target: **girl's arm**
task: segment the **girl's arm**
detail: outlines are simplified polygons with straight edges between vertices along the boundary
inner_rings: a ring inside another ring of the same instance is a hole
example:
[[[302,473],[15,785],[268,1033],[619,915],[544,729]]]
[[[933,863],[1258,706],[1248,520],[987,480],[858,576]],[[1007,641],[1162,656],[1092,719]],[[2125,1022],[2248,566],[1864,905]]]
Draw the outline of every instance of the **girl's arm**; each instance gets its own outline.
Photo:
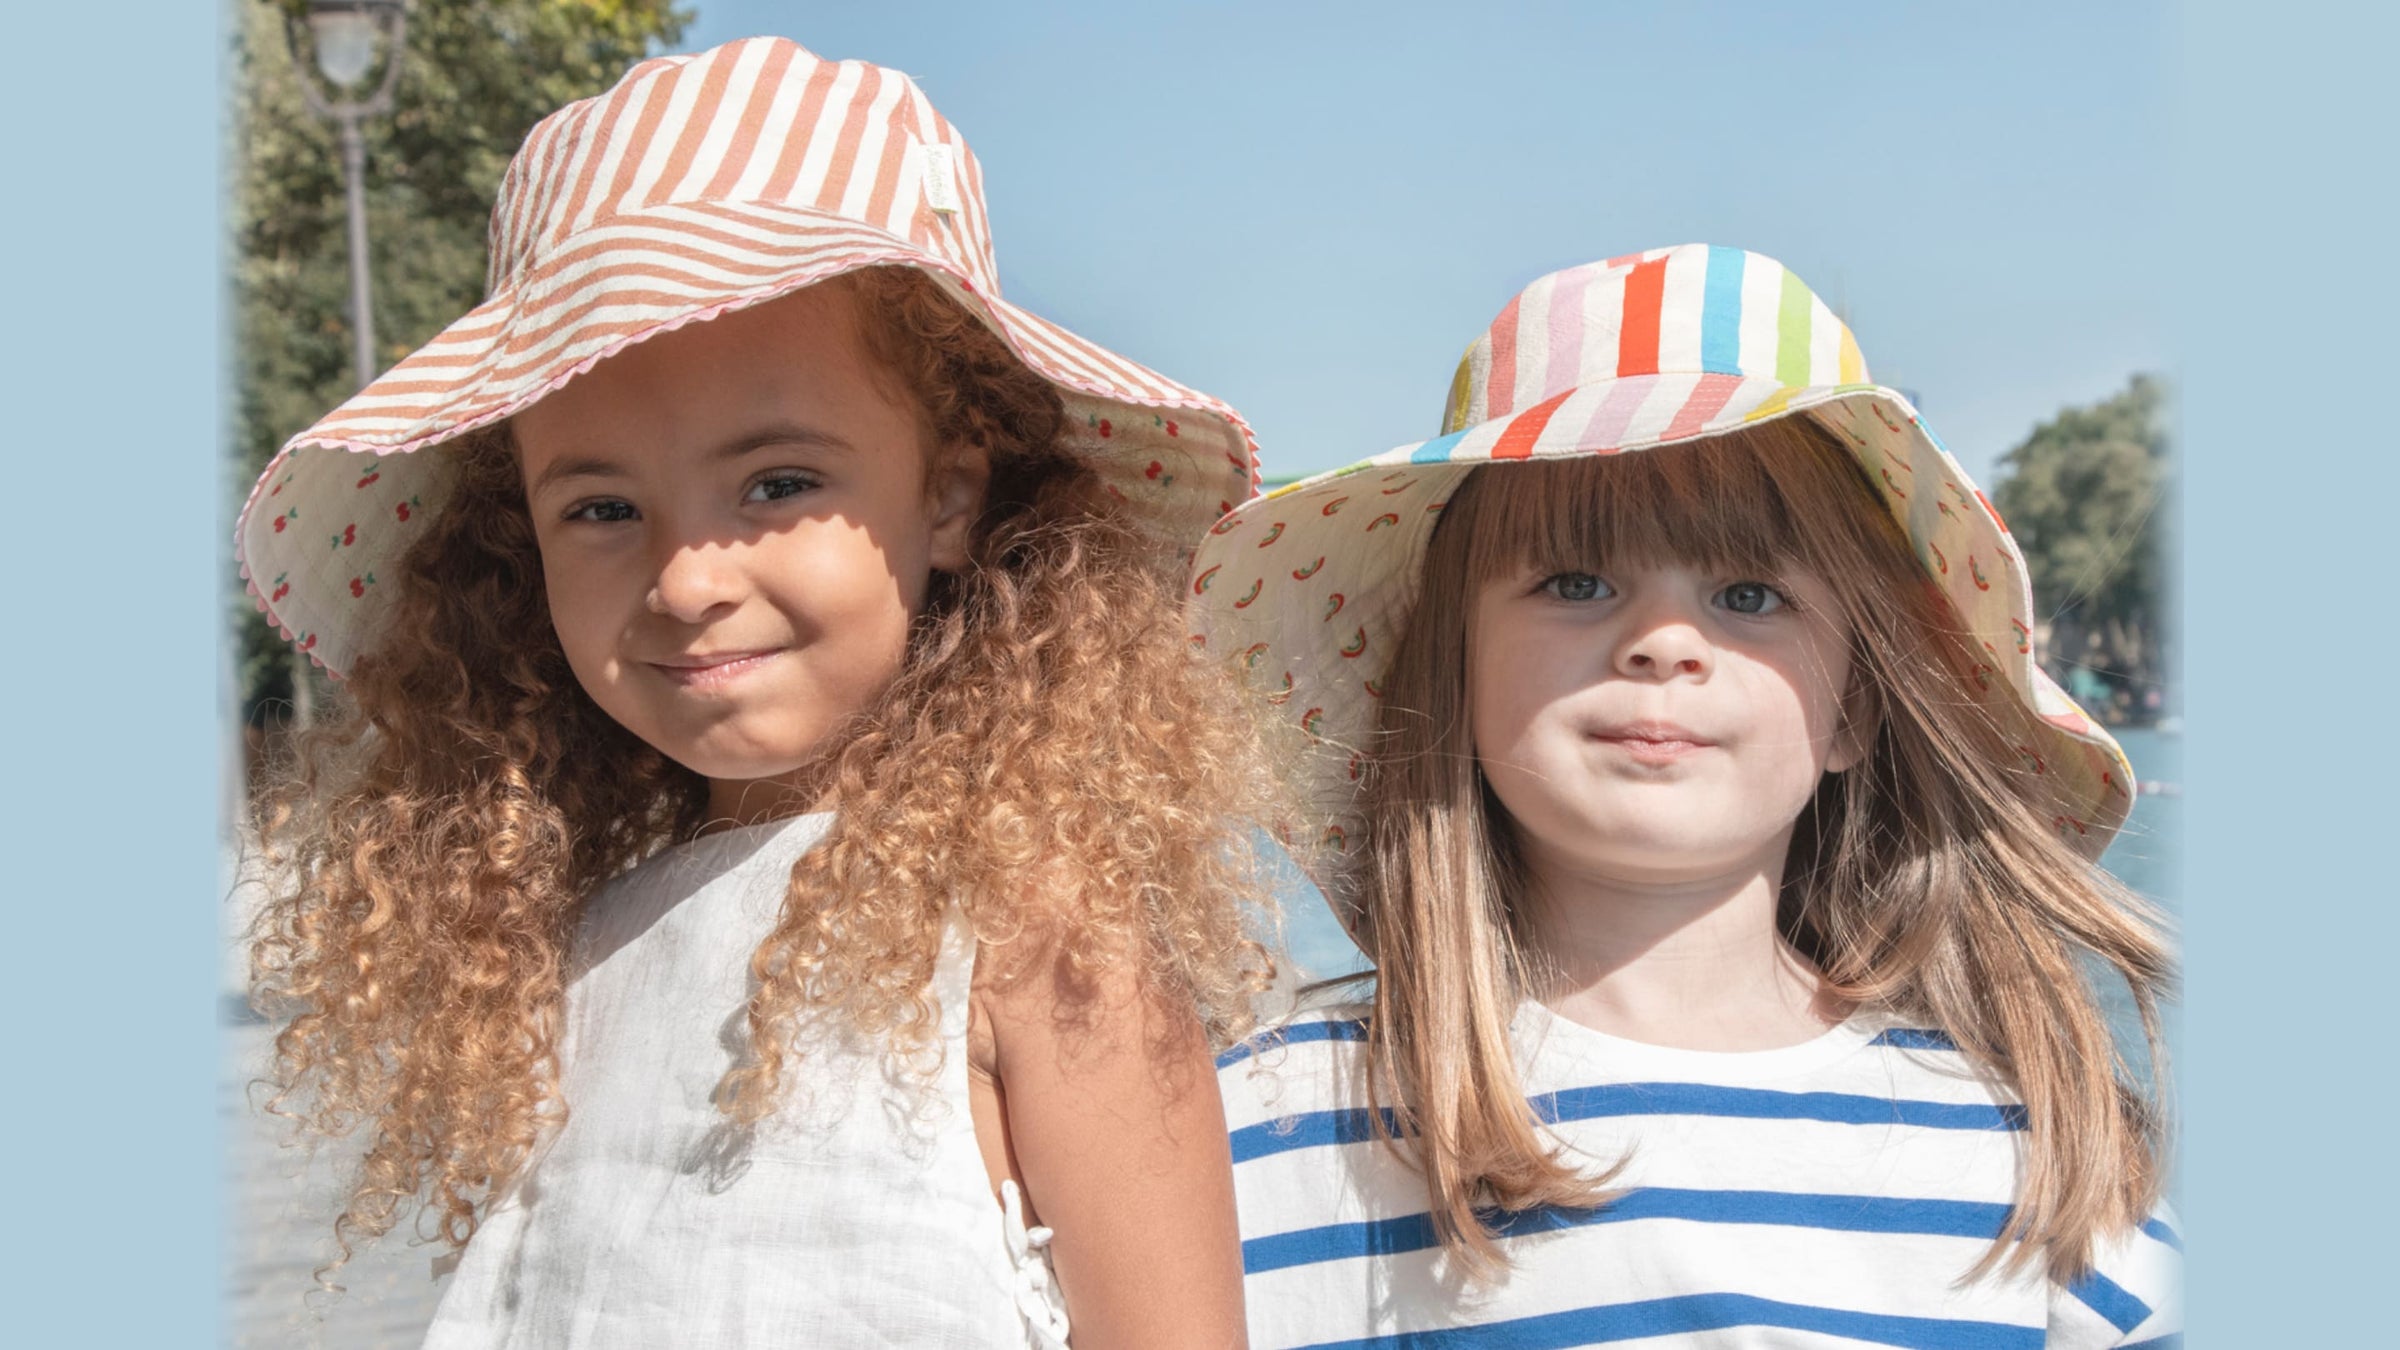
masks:
[[[1018,1179],[1039,1222],[1055,1230],[1051,1250],[1076,1350],[1241,1350],[1245,1345],[1242,1276],[1229,1147],[1210,1048],[1196,1016],[1147,990],[1136,959],[1094,977],[1078,978],[1060,960],[1005,983],[978,981],[975,1007],[996,1078],[995,1110],[978,1111],[978,1132],[994,1116],[1003,1136],[997,1151],[985,1140],[986,1156]]]

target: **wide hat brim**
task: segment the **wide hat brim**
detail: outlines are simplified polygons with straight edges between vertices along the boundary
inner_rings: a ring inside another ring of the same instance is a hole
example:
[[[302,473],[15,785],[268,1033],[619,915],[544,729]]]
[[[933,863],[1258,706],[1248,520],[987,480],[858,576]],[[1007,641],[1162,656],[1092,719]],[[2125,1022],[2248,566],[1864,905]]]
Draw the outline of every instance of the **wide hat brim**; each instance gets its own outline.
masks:
[[[1482,464],[1628,453],[1675,445],[1782,417],[1813,416],[1849,448],[1908,535],[1928,577],[1951,604],[1982,656],[1973,676],[1980,693],[2015,714],[2001,724],[2025,728],[2021,770],[2050,779],[2048,798],[2069,804],[2052,824],[2081,854],[2096,859],[2130,811],[2134,778],[2121,747],[2038,667],[2032,647],[2032,597],[2023,558],[1998,514],[1899,392],[1871,384],[1800,386],[1732,375],[1659,374],[1586,383],[1532,407],[1286,486],[1237,509],[1215,525],[1195,555],[1189,600],[1196,644],[1242,667],[1250,684],[1306,735],[1293,783],[1309,815],[1295,844],[1322,846],[1329,866],[1365,838],[1359,790],[1388,664],[1416,601],[1426,549],[1441,510],[1467,474]]]
[[[423,452],[522,410],[629,345],[867,266],[917,267],[1004,340],[1029,368],[1058,387],[1070,418],[1070,446],[1091,460],[1137,522],[1163,542],[1183,546],[1256,489],[1258,456],[1250,429],[1231,408],[985,292],[955,263],[883,230],[827,212],[773,202],[677,203],[605,217],[567,239],[421,348],[285,445],[256,483],[236,524],[236,560],[257,606],[288,640],[337,677],[373,645],[392,567],[451,485],[449,455]]]

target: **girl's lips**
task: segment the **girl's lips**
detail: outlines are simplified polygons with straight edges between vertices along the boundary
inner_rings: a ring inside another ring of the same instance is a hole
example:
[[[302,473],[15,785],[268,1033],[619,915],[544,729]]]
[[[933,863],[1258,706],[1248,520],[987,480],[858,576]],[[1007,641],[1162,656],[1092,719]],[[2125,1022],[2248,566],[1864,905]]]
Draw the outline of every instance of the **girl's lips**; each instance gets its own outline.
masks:
[[[1596,737],[1600,743],[1616,747],[1638,763],[1661,765],[1677,761],[1706,747],[1703,743],[1680,740],[1653,740],[1640,738]]]
[[[1637,762],[1648,764],[1667,764],[1708,748],[1714,743],[1685,728],[1667,723],[1636,723],[1600,729],[1591,734],[1591,740],[1619,749]]]
[[[755,651],[719,653],[702,656],[676,658],[672,661],[647,663],[669,681],[686,688],[711,689],[726,686],[759,669],[781,654],[781,648]]]

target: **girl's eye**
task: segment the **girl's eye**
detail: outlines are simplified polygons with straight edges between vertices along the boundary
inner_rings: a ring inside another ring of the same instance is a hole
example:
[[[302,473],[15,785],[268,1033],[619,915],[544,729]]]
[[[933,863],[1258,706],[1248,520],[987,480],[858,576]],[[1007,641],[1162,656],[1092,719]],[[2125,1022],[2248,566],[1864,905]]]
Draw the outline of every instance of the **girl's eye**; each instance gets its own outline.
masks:
[[[1719,602],[1728,610],[1739,614],[1754,615],[1770,613],[1782,608],[1788,603],[1787,598],[1773,586],[1763,582],[1746,581],[1729,584],[1718,593]]]
[[[745,502],[762,502],[779,500],[794,496],[820,485],[814,480],[801,474],[779,473],[762,478],[753,483],[744,496]]]
[[[616,499],[602,499],[581,504],[569,509],[564,518],[569,521],[590,521],[608,523],[629,521],[637,518],[638,513],[631,503]]]
[[[1614,594],[1605,581],[1592,574],[1577,572],[1564,572],[1545,579],[1540,588],[1561,600],[1573,603],[1586,602]]]

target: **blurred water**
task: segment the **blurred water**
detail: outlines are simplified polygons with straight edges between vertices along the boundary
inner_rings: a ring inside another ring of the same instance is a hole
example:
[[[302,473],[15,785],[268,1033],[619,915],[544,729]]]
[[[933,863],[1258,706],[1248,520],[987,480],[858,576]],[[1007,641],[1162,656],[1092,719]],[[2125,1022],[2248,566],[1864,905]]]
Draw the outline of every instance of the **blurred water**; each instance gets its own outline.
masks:
[[[2181,889],[2179,872],[2183,757],[2182,736],[2148,729],[2127,729],[2116,733],[2133,765],[2137,779],[2148,785],[2162,785],[2171,790],[2138,795],[2129,822],[2101,861],[2120,881],[2175,913],[2179,911]]]
[[[2138,795],[2127,824],[2100,862],[2125,885],[2158,904],[2168,917],[2180,947],[2182,818],[2183,746],[2181,734],[2165,734],[2145,728],[2117,733],[2139,780],[2149,790]],[[2110,978],[2099,983],[2121,1049],[2147,1079],[2146,1048],[2132,1003],[2122,984]],[[2161,1009],[2170,1069],[2180,1040],[2179,1005]]]

